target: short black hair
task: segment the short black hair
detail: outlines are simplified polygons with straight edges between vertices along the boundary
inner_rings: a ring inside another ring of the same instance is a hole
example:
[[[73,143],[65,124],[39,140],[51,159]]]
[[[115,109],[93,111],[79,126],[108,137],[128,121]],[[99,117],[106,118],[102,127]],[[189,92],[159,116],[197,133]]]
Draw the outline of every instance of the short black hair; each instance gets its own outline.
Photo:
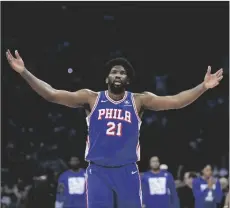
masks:
[[[210,168],[213,169],[212,165],[209,163],[202,163],[201,166],[201,171],[202,171],[208,166],[212,167]]]
[[[206,162],[203,162],[200,166],[200,174],[203,175],[203,170],[208,166],[210,166],[212,171],[213,169],[213,168],[211,164]]]
[[[194,172],[190,172],[189,174],[189,178],[197,178],[197,174]]]
[[[135,74],[134,68],[133,67],[130,62],[126,59],[121,57],[116,58],[112,59],[107,62],[106,61],[105,68],[107,75],[108,75],[113,67],[119,65],[123,66],[126,71],[129,78],[131,81],[134,78]]]

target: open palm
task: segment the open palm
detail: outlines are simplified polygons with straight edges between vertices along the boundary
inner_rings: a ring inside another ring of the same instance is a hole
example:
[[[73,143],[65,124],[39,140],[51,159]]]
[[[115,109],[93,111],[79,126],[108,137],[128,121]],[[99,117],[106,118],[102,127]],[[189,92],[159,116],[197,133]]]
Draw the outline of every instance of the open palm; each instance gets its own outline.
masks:
[[[206,89],[210,89],[216,87],[222,79],[223,77],[223,69],[218,70],[216,73],[212,74],[211,73],[211,68],[212,67],[208,66],[208,69],[204,79],[204,85]]]
[[[7,50],[6,55],[8,61],[12,69],[13,68],[16,72],[21,73],[24,71],[25,67],[24,63],[17,50],[16,49],[15,54],[16,58],[14,58],[10,51],[11,50]]]

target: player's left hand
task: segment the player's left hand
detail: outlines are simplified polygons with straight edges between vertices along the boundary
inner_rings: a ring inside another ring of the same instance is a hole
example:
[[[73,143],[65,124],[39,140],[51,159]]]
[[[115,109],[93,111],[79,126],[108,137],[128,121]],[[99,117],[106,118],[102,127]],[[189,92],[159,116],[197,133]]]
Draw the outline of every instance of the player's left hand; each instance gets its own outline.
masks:
[[[208,66],[207,72],[204,79],[204,86],[206,89],[210,89],[216,87],[222,79],[223,77],[223,70],[222,68],[218,70],[215,74],[211,74],[211,66]]]
[[[216,184],[216,179],[212,177],[210,177],[208,181],[208,187],[211,188],[213,187],[213,184]]]

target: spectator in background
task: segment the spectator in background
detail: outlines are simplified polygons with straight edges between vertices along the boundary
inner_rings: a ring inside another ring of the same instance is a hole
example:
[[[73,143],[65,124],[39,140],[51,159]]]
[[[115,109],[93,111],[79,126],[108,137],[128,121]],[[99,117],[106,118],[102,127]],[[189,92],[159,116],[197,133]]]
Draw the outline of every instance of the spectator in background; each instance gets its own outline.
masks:
[[[1,207],[14,208],[16,208],[19,203],[18,204],[19,200],[19,199],[16,194],[17,194],[17,185],[16,185],[14,180],[11,178],[9,179],[12,179],[8,181],[7,184],[3,184],[3,186],[1,192]]]
[[[19,208],[24,208],[25,206],[26,201],[28,193],[31,187],[30,186],[26,186],[25,182],[21,179],[19,178],[16,185],[15,185],[13,190],[15,195],[17,198],[17,203],[16,207]]]
[[[52,170],[50,169],[49,169],[45,171],[47,174],[36,177],[34,177],[34,181],[33,185],[28,194],[27,206],[25,207],[30,208],[49,208],[54,207],[55,201],[55,188],[56,190],[55,183],[54,174]]]
[[[178,188],[177,191],[179,197],[180,203],[180,207],[183,208],[194,208],[194,199],[192,189],[192,185],[193,179],[197,177],[196,173],[190,172],[186,172],[184,175],[184,186]]]
[[[168,166],[165,164],[161,164],[160,166],[160,170],[166,170],[167,171],[168,170]]]
[[[229,192],[228,192],[225,199],[225,203],[224,203],[223,207],[220,208],[229,208],[230,203]]]
[[[213,177],[212,172],[212,167],[209,165],[205,165],[202,171],[202,175],[199,177],[193,180],[193,184],[192,187],[195,200],[195,208],[217,208],[217,205],[221,203],[223,192],[222,194],[221,186],[219,180]]]
[[[69,162],[70,169],[61,174],[58,180],[58,185],[56,197],[55,207],[58,208],[84,208],[88,206],[86,206],[85,179],[86,174],[85,170],[80,168],[80,161],[78,157],[71,157],[70,161]],[[98,186],[99,190],[100,192],[100,188]]]
[[[223,197],[221,203],[220,208],[224,207],[226,205],[226,201],[228,197],[227,197],[229,192],[228,181],[228,179],[224,177],[222,177],[219,179],[221,186],[221,188],[223,192]]]
[[[167,170],[162,170],[160,169],[160,165],[159,158],[155,156],[150,159],[150,166],[151,170],[147,172],[143,173],[142,178],[143,203],[143,208],[179,208],[179,202],[177,194],[173,177]]]

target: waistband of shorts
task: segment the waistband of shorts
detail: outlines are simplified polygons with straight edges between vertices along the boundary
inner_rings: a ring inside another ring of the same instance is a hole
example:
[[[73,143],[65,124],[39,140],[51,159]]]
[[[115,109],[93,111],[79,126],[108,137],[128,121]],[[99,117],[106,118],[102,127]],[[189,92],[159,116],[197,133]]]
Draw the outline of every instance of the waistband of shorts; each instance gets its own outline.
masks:
[[[96,163],[92,161],[90,161],[89,164],[91,164],[102,167],[107,168],[118,168],[123,167],[127,165],[133,164],[137,164],[135,163],[130,163],[122,165],[116,166],[106,166],[108,165],[104,166],[106,165],[101,165]]]

